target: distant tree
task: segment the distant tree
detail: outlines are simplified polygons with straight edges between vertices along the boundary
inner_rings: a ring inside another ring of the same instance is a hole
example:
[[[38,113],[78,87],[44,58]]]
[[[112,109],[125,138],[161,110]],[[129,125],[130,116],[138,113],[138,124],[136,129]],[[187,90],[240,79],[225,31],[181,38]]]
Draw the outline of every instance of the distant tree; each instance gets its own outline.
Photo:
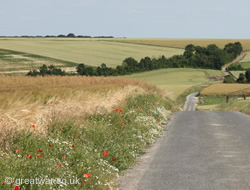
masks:
[[[236,83],[236,82],[232,76],[230,75],[228,75],[224,77],[224,79],[223,83]]]
[[[189,58],[193,56],[195,52],[195,46],[192,44],[190,44],[186,46],[185,49],[184,56],[187,58]]]
[[[244,74],[242,73],[240,73],[238,80],[237,78],[237,83],[246,83],[246,78]]]
[[[62,38],[67,37],[65,35],[61,34],[56,37],[64,37]]]
[[[248,69],[245,73],[246,82],[249,83],[250,83],[250,69]]]
[[[75,36],[73,33],[69,33],[67,36],[67,37],[72,38],[76,37]]]

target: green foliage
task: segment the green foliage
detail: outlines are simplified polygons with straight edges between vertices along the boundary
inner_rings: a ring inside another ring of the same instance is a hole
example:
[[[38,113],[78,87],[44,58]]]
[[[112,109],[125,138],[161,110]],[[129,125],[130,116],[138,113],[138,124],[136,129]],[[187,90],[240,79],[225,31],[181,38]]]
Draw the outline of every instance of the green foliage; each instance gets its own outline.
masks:
[[[244,74],[242,73],[240,73],[238,80],[237,78],[237,83],[246,83],[246,78]]]
[[[211,69],[215,69],[220,70],[223,65],[228,62],[233,60],[235,56],[241,53],[242,49],[240,43],[236,43],[232,44],[227,44],[223,50],[219,48],[214,44],[208,45],[207,48],[203,47],[197,46],[190,44],[186,46],[185,51],[183,55],[175,55],[167,59],[163,56],[157,59],[148,57],[142,58],[139,63],[133,57],[126,58],[123,62],[121,66],[118,66],[114,69],[108,67],[104,64],[101,65],[101,67],[94,68],[94,69],[91,73],[98,76],[122,75],[135,73],[154,70],[156,69],[169,68],[196,68]],[[85,68],[84,72],[82,72],[77,69],[78,75],[90,75],[85,70],[88,68]],[[242,68],[239,66],[240,70]]]
[[[241,64],[231,64],[228,68],[227,66],[227,71],[240,71],[244,70],[244,69]]]
[[[36,76],[41,75],[39,76],[54,75],[58,75],[62,76],[66,75],[65,70],[64,72],[61,68],[57,68],[53,65],[51,65],[47,67],[46,65],[42,65],[39,69],[39,71],[35,70],[30,70],[27,74],[27,76]]]
[[[35,178],[44,179],[66,179],[68,183],[72,179],[77,177],[81,184],[71,185],[60,184],[44,185],[39,186],[22,184],[20,188],[31,189],[104,189],[109,188],[108,184],[116,177],[118,173],[130,167],[138,156],[142,154],[144,150],[149,144],[153,143],[155,138],[159,135],[164,128],[163,126],[170,116],[170,112],[166,110],[172,109],[172,103],[164,99],[160,96],[152,95],[138,95],[140,96],[127,98],[126,105],[122,105],[110,113],[104,112],[83,118],[77,121],[70,119],[62,121],[53,121],[47,129],[46,134],[40,134],[36,131],[28,132],[24,131],[8,135],[8,139],[4,139],[10,144],[0,144],[0,153],[0,181],[3,182],[7,176],[16,179],[31,179]],[[1,189],[9,189],[9,185],[5,186],[1,184]],[[84,174],[89,174],[89,177],[85,177]],[[34,129],[39,128],[39,126],[34,126]],[[33,156],[28,158],[27,154]]]
[[[228,75],[224,77],[224,79],[223,83],[236,83],[236,82],[233,77],[232,75]]]

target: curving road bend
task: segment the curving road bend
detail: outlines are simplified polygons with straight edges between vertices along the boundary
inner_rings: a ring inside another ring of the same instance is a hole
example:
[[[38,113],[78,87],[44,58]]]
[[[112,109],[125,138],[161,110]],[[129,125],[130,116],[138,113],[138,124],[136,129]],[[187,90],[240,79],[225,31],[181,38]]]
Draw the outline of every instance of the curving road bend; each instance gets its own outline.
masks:
[[[120,189],[131,190],[139,189],[140,190],[225,190],[245,190],[250,189],[250,116],[235,112],[195,111],[194,112],[191,103],[195,104],[194,95],[188,97],[189,103],[187,102],[186,111],[179,112],[175,113],[172,119],[166,127],[168,129],[156,142],[140,160],[141,161],[123,177],[121,178]]]

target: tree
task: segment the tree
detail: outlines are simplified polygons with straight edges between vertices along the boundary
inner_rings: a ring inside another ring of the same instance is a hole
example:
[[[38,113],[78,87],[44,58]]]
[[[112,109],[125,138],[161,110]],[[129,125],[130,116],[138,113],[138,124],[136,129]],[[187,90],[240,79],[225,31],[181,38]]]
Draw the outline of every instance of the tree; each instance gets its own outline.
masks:
[[[73,33],[69,33],[67,36],[67,37],[72,38],[76,37],[75,36]]]
[[[246,83],[246,78],[244,74],[242,73],[240,73],[238,80],[237,78],[237,83]]]
[[[224,77],[224,79],[223,83],[236,83],[236,82],[232,76],[230,75],[228,75]]]
[[[185,49],[184,56],[187,58],[189,58],[193,56],[195,51],[195,46],[192,44],[190,44],[186,46]]]
[[[86,75],[86,68],[85,64],[79,64],[76,68],[78,74],[81,75]]]
[[[250,69],[248,69],[245,73],[246,82],[249,83],[250,83]]]

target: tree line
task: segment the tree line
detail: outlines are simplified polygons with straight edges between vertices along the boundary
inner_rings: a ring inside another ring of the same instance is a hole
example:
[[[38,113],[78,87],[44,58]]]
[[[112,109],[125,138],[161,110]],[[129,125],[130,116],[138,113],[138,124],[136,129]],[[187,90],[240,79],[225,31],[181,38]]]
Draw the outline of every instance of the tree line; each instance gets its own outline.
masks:
[[[148,71],[165,68],[192,68],[211,69],[215,69],[220,70],[223,65],[231,61],[241,54],[242,50],[242,46],[239,42],[226,44],[224,49],[220,49],[214,44],[208,45],[207,47],[195,46],[191,44],[186,46],[183,55],[175,55],[169,58],[162,56],[158,58],[152,58],[148,57],[142,58],[139,62],[131,57],[125,59],[122,64],[114,68],[108,67],[104,63],[97,67],[88,66],[82,63],[77,66],[76,71],[78,75],[95,76],[113,76],[124,75],[141,72]],[[39,71],[33,70],[27,74],[31,76],[42,75]],[[48,73],[53,73],[52,71]]]
[[[0,36],[1,37],[14,37],[29,38],[115,38],[112,36],[97,36],[81,35],[75,35],[74,33],[70,33],[66,35],[62,34],[56,35],[47,35],[43,36],[39,35],[34,36],[30,35],[14,36]]]

